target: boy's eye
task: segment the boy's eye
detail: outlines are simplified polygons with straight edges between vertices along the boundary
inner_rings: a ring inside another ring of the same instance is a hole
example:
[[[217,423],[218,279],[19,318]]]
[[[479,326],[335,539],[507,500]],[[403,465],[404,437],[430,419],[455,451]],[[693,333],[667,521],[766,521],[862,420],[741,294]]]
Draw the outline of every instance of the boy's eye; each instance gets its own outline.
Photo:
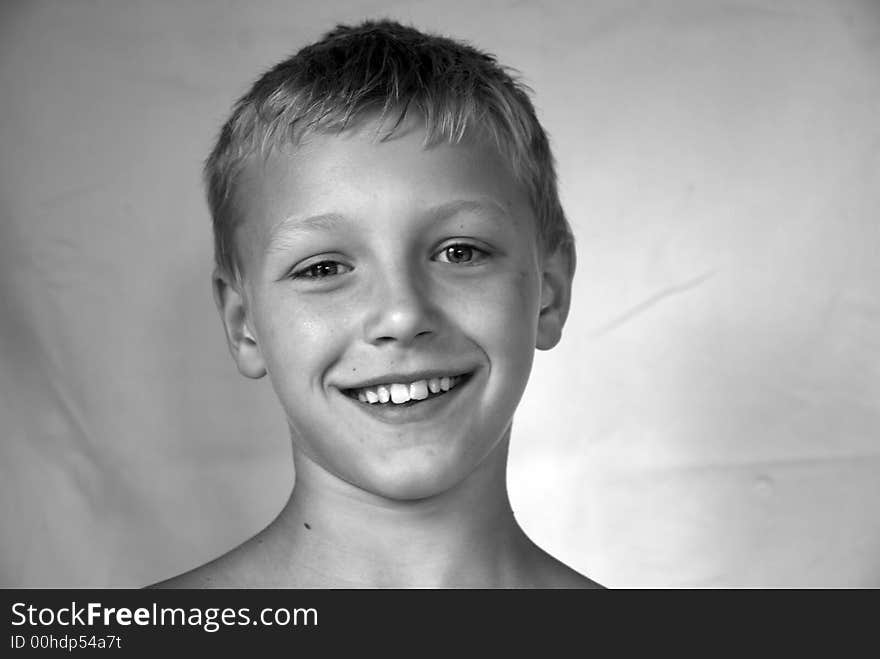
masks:
[[[449,245],[440,250],[436,257],[439,261],[452,264],[462,264],[473,265],[482,261],[487,255],[486,251],[472,245],[461,243]]]
[[[293,273],[293,277],[299,279],[320,279],[337,275],[350,271],[352,267],[333,261],[321,261],[298,270]]]

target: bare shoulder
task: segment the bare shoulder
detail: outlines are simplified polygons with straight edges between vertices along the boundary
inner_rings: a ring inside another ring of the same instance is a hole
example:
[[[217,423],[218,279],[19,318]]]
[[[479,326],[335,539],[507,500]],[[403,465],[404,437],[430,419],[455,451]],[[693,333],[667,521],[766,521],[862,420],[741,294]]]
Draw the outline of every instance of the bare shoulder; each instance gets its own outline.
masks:
[[[605,587],[571,568],[559,562],[559,566],[552,570],[552,573],[548,574],[547,584],[545,587],[551,588],[572,589],[604,589]]]
[[[605,587],[570,567],[554,557],[536,545],[532,545],[534,550],[533,556],[532,581],[530,587],[537,588],[560,589],[604,589]]]
[[[147,586],[146,589],[191,589],[264,587],[268,576],[259,566],[266,564],[261,560],[262,544],[258,535],[219,557],[203,565],[163,581]]]
[[[160,582],[146,586],[145,589],[199,589],[228,587],[228,576],[222,568],[218,569],[218,564],[222,561],[223,557],[216,560]]]

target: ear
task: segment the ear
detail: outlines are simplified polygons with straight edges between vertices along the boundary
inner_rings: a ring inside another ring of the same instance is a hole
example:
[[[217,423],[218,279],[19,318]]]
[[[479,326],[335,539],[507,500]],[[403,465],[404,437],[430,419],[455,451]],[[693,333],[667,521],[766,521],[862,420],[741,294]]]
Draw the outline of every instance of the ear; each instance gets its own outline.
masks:
[[[543,258],[540,309],[538,320],[536,347],[542,350],[549,350],[559,343],[570,305],[572,282],[576,264],[576,258],[573,245],[564,243],[551,253],[545,253]]]
[[[240,373],[247,377],[257,379],[263,377],[267,371],[264,359],[254,334],[248,326],[247,310],[244,299],[239,290],[240,285],[233,282],[216,268],[212,274],[212,283],[214,298],[223,323],[230,351]]]

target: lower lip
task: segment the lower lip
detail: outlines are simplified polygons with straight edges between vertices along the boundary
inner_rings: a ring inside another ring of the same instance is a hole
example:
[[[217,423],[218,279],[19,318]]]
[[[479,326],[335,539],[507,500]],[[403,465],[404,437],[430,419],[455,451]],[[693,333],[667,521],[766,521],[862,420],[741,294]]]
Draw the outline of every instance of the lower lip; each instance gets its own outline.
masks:
[[[430,396],[426,399],[409,404],[378,403],[372,404],[360,402],[357,398],[351,397],[339,391],[340,395],[365,413],[383,422],[393,424],[403,424],[428,420],[435,417],[459,398],[461,393],[474,379],[474,374],[470,373],[465,380],[441,395]]]

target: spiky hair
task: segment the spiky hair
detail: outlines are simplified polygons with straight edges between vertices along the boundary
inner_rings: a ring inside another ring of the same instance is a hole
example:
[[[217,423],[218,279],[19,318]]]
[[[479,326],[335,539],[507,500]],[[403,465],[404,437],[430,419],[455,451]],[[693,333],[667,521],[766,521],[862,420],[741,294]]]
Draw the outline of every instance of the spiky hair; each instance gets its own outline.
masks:
[[[424,122],[426,146],[441,142],[457,143],[473,128],[488,135],[526,192],[537,220],[538,239],[546,249],[572,248],[573,238],[558,197],[554,162],[546,133],[538,121],[526,87],[494,57],[462,42],[422,32],[392,21],[367,21],[355,26],[341,25],[263,74],[236,103],[203,169],[213,223],[216,263],[220,271],[239,280],[240,272],[233,239],[238,217],[235,201],[235,184],[249,160],[301,139],[310,132],[342,131],[367,115],[379,114],[390,121],[391,129],[382,137],[389,138],[409,114],[416,112]]]

